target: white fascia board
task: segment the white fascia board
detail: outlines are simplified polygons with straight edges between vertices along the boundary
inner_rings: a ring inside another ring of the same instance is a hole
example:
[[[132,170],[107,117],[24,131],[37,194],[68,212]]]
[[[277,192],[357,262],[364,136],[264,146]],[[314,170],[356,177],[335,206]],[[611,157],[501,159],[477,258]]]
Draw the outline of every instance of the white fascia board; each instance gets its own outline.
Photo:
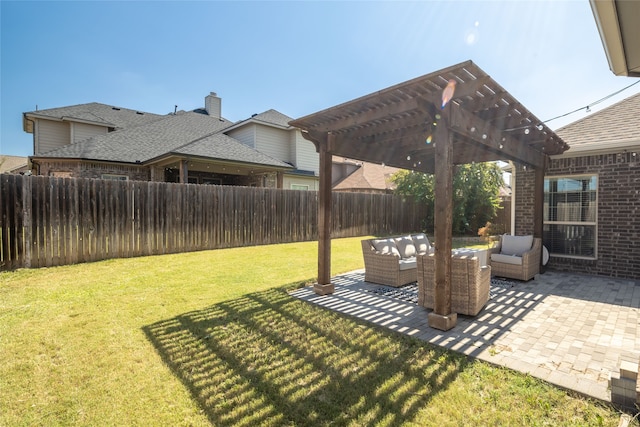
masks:
[[[623,42],[615,2],[614,0],[589,0],[592,10],[610,68],[615,75],[622,76],[628,76],[628,72]]]

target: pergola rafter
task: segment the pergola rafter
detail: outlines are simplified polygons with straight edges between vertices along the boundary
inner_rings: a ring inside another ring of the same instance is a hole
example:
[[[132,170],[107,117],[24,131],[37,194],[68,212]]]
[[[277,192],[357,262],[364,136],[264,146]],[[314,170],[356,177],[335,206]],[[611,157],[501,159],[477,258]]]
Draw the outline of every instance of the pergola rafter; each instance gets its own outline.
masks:
[[[436,262],[436,298],[432,326],[443,328],[451,327],[450,298],[450,265],[452,206],[452,173],[454,165],[499,160],[509,160],[532,167],[536,171],[534,196],[535,212],[534,234],[540,238],[542,234],[542,205],[544,173],[548,156],[562,153],[569,148],[566,143],[515,99],[503,88],[470,60],[402,83],[292,121],[291,125],[300,128],[304,137],[314,143],[320,155],[320,195],[318,277],[316,292],[324,294],[333,292],[330,274],[331,157],[335,155],[434,174],[436,183],[435,228]],[[445,108],[441,108],[442,92],[450,80],[457,82],[454,95]]]

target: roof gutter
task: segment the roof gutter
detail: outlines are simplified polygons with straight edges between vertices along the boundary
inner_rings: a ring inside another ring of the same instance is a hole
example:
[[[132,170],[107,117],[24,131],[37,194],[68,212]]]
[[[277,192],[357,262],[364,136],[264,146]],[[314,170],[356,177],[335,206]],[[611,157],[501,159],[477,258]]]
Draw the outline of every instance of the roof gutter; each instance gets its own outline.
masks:
[[[604,154],[623,152],[633,152],[640,156],[640,138],[633,138],[631,139],[621,140],[607,142],[597,141],[573,145],[572,144],[571,149],[562,154],[549,156],[552,159],[578,157],[589,155]]]
[[[622,35],[617,7],[615,0],[590,0],[590,4],[610,68],[613,73],[618,76],[639,76],[639,73],[629,72]]]
[[[96,121],[78,118],[70,116],[62,116],[58,117],[41,114],[31,112],[27,113],[23,113],[25,118],[34,119],[44,119],[53,121],[66,122],[74,122],[100,126],[107,127],[115,127],[115,124],[109,122],[103,121]]]

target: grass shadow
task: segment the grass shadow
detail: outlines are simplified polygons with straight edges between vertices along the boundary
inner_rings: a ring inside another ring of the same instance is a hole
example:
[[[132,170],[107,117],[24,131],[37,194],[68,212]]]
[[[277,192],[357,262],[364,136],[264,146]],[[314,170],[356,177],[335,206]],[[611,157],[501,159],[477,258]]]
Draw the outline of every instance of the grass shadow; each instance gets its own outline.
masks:
[[[293,298],[281,288],[251,294],[146,326],[144,332],[164,361],[190,392],[212,423],[216,425],[369,425],[373,424],[398,425],[413,420],[435,395],[444,390],[469,363],[466,358],[395,333],[386,331],[356,319],[348,318]]]

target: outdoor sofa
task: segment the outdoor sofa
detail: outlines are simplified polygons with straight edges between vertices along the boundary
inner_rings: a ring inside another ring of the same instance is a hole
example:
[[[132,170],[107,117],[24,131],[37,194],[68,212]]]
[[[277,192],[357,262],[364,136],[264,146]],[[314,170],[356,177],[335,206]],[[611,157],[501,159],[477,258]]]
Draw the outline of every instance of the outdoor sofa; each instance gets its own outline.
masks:
[[[378,239],[366,239],[361,241],[365,268],[365,281],[389,286],[398,287],[417,281],[417,270],[416,255],[430,253],[434,250],[425,234],[408,235]]]
[[[451,312],[472,316],[477,315],[487,302],[489,298],[491,274],[492,267],[487,265],[482,266],[478,256],[453,254],[451,261],[451,277],[450,281],[451,291]],[[434,309],[435,279],[435,254],[431,253],[417,256],[418,292],[418,305],[430,309]]]
[[[492,272],[494,276],[517,279],[527,281],[533,278],[539,273],[540,269],[542,242],[541,238],[535,238],[531,235],[525,236],[513,236],[504,234],[501,238],[497,246],[491,249],[491,262]]]

